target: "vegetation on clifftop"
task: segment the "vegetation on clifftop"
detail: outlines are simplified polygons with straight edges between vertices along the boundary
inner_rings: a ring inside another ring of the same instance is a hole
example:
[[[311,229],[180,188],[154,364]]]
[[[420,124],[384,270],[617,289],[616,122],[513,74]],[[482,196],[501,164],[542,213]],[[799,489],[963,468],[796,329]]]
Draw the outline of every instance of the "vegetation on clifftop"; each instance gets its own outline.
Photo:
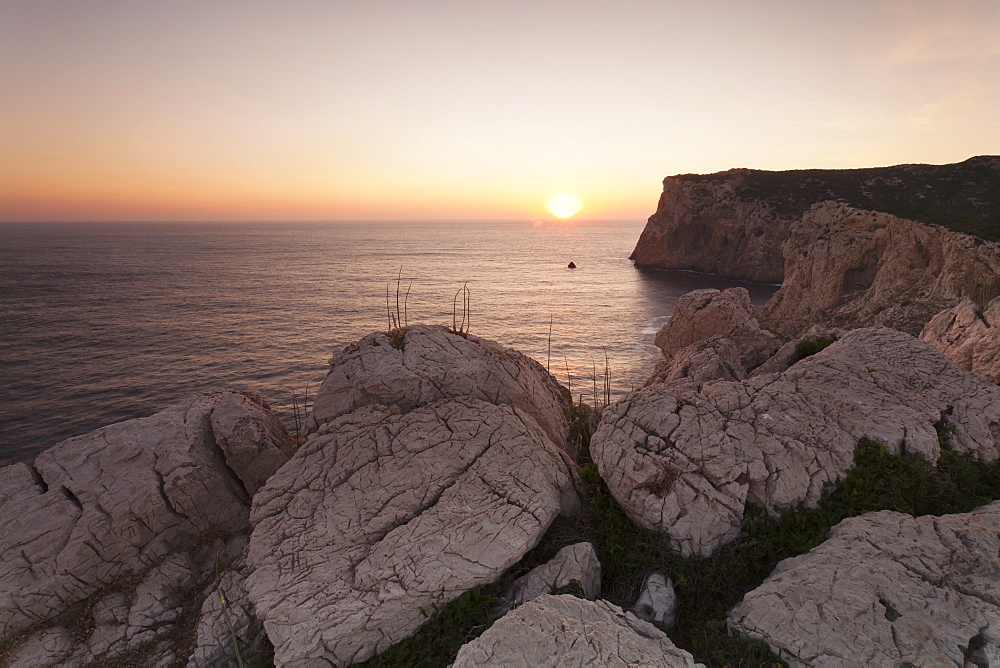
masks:
[[[706,175],[687,174],[674,177],[686,181],[719,181],[735,179],[737,196],[743,200],[764,200],[780,215],[797,217],[819,201],[841,200],[857,208],[884,212],[914,221],[935,225],[1000,242],[1000,156],[979,156],[959,163],[947,165],[901,165],[892,167],[830,170],[816,169],[777,171],[738,169]]]

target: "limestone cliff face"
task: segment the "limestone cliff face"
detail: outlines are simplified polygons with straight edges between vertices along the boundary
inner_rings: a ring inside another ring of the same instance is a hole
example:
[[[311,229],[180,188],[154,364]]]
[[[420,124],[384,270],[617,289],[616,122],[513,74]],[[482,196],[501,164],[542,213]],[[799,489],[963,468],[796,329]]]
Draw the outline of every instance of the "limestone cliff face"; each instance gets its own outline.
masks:
[[[827,202],[816,205],[793,225],[782,247],[785,260],[785,281],[761,312],[761,325],[784,336],[794,336],[816,324],[851,327],[890,326],[917,335],[932,316],[966,298],[983,305],[1000,294],[1000,245],[936,226],[926,225],[887,214],[856,209],[841,203]]]
[[[738,169],[707,175],[679,175],[666,178],[656,212],[650,218],[631,257],[639,267],[704,271],[728,277],[767,282],[782,282],[784,267],[781,248],[792,226],[813,204],[834,199],[858,208],[889,213],[900,217],[1000,241],[1000,156],[980,156],[952,165],[902,165],[893,167],[840,170],[795,170],[778,172]]]
[[[976,372],[995,383],[1000,384],[1000,297],[994,299],[984,308],[972,301],[967,299],[951,309],[939,313],[926,325],[921,333],[920,338],[932,344],[953,362],[965,369]]]
[[[765,282],[781,282],[783,266],[780,247],[797,215],[778,215],[766,201],[741,199],[737,190],[748,170],[732,170],[731,177],[721,180],[693,180],[682,176],[666,178],[656,212],[649,220],[630,259],[638,266],[701,271],[729,277]]]

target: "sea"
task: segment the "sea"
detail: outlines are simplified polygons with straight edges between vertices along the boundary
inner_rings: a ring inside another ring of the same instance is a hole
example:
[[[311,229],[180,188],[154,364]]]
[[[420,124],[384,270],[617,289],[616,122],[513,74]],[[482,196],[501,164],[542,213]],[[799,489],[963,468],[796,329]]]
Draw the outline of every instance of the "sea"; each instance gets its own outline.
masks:
[[[595,221],[489,221],[42,223],[0,223],[0,465],[29,460],[59,441],[116,422],[153,414],[194,393],[220,387],[257,392],[292,426],[295,406],[311,401],[325,376],[331,354],[373,331],[388,329],[398,310],[402,324],[458,324],[478,336],[515,348],[541,362],[577,399],[592,403],[607,370],[614,399],[642,385],[662,356],[652,341],[681,295],[696,288],[744,285],[761,305],[778,286],[746,283],[699,273],[637,269],[628,258],[645,223],[636,219]],[[462,307],[467,286],[468,310]]]

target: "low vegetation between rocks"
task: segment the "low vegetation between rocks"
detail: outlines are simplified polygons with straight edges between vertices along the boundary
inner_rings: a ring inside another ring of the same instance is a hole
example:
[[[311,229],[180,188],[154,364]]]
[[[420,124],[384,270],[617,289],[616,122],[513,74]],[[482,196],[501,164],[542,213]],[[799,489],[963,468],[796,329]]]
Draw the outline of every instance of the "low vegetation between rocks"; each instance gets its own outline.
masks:
[[[765,644],[734,637],[727,629],[727,613],[750,591],[760,585],[780,561],[807,552],[825,540],[831,528],[844,519],[879,510],[891,510],[918,516],[967,512],[1000,496],[1000,461],[985,465],[958,454],[949,447],[950,428],[942,422],[937,430],[943,453],[935,466],[917,455],[894,455],[878,442],[862,439],[855,450],[855,465],[838,485],[829,487],[816,508],[794,508],[772,518],[763,508],[749,506],[740,539],[718,550],[712,557],[683,557],[667,547],[663,536],[632,524],[606,487],[589,455],[590,409],[587,405],[574,406],[571,437],[581,446],[579,473],[586,511],[579,520],[560,520],[548,533],[543,542],[493,584],[475,588],[448,605],[426,612],[429,620],[417,634],[364,665],[373,666],[449,666],[461,646],[484,633],[500,615],[502,598],[512,581],[552,557],[560,547],[582,540],[590,540],[596,547],[602,566],[602,598],[628,609],[637,598],[645,576],[654,571],[666,573],[673,580],[678,598],[677,625],[667,634],[678,647],[693,653],[695,660],[710,666],[760,666],[785,665]]]

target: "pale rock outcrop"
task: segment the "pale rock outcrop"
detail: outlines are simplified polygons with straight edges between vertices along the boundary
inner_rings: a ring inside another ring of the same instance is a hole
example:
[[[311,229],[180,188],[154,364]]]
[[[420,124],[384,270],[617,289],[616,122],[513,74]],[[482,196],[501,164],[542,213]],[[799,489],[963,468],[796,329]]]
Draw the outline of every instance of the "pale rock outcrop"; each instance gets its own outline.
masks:
[[[358,662],[373,656],[412,634],[427,619],[422,612],[450,601],[474,586],[491,582],[533,548],[559,512],[576,512],[578,503],[566,457],[527,412],[470,398],[453,398],[432,403],[404,414],[399,407],[366,406],[322,426],[254,497],[251,520],[254,525],[248,553],[247,591],[275,649],[275,662],[287,665]]]
[[[1000,297],[992,300],[984,310],[967,298],[956,306],[938,314],[929,321],[920,334],[920,338],[932,344],[948,358],[963,368],[978,373],[995,383],[1000,383]]]
[[[783,268],[781,246],[790,226],[801,214],[801,210],[779,212],[765,198],[741,198],[740,190],[746,170],[732,170],[715,178],[691,178],[690,174],[665,178],[656,212],[650,217],[630,258],[640,267],[692,270],[762,282],[776,283],[781,281]]]
[[[633,608],[632,612],[641,619],[653,623],[667,631],[675,625],[677,600],[672,581],[662,573],[651,573],[646,579],[642,590]]]
[[[321,425],[363,406],[374,404],[396,405],[407,411],[443,398],[467,396],[500,405],[512,405],[534,417],[558,446],[565,447],[569,428],[565,412],[568,407],[568,396],[553,377],[537,362],[518,352],[473,335],[459,335],[439,326],[416,325],[405,328],[403,338],[394,338],[382,332],[373,333],[350,345],[331,359],[329,372],[316,396],[314,406],[307,421],[307,430],[311,433]]]
[[[233,646],[234,638],[240,649],[241,658],[260,651],[266,638],[263,627],[247,595],[245,581],[247,572],[245,566],[233,568],[220,575],[216,585],[210,588],[201,609],[201,615],[196,634],[196,647],[187,664],[188,668],[196,668],[227,665],[236,666],[237,662]]]
[[[668,361],[682,349],[717,335],[742,340],[754,341],[762,336],[780,343],[770,332],[763,333],[757,320],[757,310],[751,302],[750,295],[746,288],[735,287],[723,290],[713,289],[699,289],[685,294],[679,298],[670,319],[657,333],[654,342]],[[772,349],[763,359],[774,353]]]
[[[585,598],[594,599],[600,595],[601,581],[601,566],[592,544],[588,542],[581,542],[563,548],[548,562],[531,570],[530,572],[514,581],[508,598],[512,608],[575,582],[580,585]]]
[[[172,664],[182,660],[189,650],[182,636],[175,633],[185,616],[194,612],[191,601],[199,601],[203,591],[213,578],[216,569],[237,559],[246,544],[246,536],[238,536],[225,541],[218,539],[196,550],[172,553],[160,563],[146,571],[129,591],[112,591],[99,596],[90,609],[93,630],[85,640],[77,643],[72,654],[65,660],[68,665],[107,665],[119,662],[124,654],[143,665]]]
[[[505,615],[483,634],[460,649],[453,664],[454,668],[470,668],[476,666],[534,667],[539,666],[633,666],[692,667],[699,666],[689,653],[674,646],[664,632],[607,601],[588,601],[569,595],[544,595]]]
[[[729,614],[729,626],[738,633],[765,642],[793,666],[859,665],[968,666],[997,665],[1000,615],[1000,501],[964,514],[913,517],[888,510],[845,520],[832,529],[828,540],[804,555],[782,561],[764,583],[750,593]]]
[[[277,416],[269,410],[260,411],[263,401],[259,396],[233,392],[224,394],[214,405],[211,412],[212,432],[229,468],[239,477],[251,498],[264,482],[294,454],[295,448],[289,433]]]
[[[909,164],[890,167],[830,170],[808,169],[776,172],[750,169],[734,169],[713,174],[688,174],[666,177],[656,211],[649,219],[630,258],[640,267],[695,270],[729,277],[769,283],[782,283],[787,257],[782,255],[782,247],[791,227],[814,203],[839,200],[859,209],[881,211],[982,236],[996,238],[1000,213],[1000,156],[978,156],[956,164],[942,165]]]
[[[7,665],[12,667],[25,666],[52,666],[61,665],[72,650],[75,644],[75,640],[70,630],[64,627],[52,627],[37,631],[24,640],[7,658]]]
[[[65,441],[43,452],[31,465],[20,463],[0,469],[0,638],[52,616],[73,602],[82,600],[122,575],[140,572],[207,532],[238,533],[249,529],[249,497],[245,487],[261,476],[243,481],[226,463],[227,453],[259,450],[272,467],[283,459],[271,450],[291,444],[268,408],[254,396],[217,392],[190,398],[154,416],[126,421]],[[218,407],[225,409],[226,419],[212,421]],[[266,443],[245,441],[266,434]]]
[[[737,287],[724,290],[708,289],[695,290],[684,295],[679,299],[670,319],[656,335],[655,343],[663,352],[665,359],[645,385],[687,379],[695,382],[705,382],[711,380],[743,380],[749,372],[769,359],[781,347],[782,341],[772,333],[761,328],[757,319],[757,311],[751,302],[749,293],[745,288]]]
[[[782,247],[785,260],[784,282],[762,310],[761,323],[770,330],[787,337],[798,335],[814,324],[851,327],[890,326],[917,335],[933,315],[967,297],[983,304],[1000,294],[1000,245],[939,227],[926,225],[883,213],[857,209],[835,202],[816,204],[794,225]]]
[[[994,461],[1000,454],[1000,388],[977,375],[963,371],[927,343],[892,329],[855,329],[824,350],[797,363],[783,373],[760,375],[742,382],[716,381],[697,387],[687,382],[649,386],[606,408],[599,428],[592,438],[591,451],[599,472],[626,513],[641,526],[666,533],[683,555],[705,555],[738,536],[747,501],[771,509],[817,503],[825,485],[841,479],[852,465],[855,446],[861,438],[876,440],[895,453],[916,453],[936,462],[940,450],[935,424],[942,420],[952,427],[951,447],[984,461]]]

